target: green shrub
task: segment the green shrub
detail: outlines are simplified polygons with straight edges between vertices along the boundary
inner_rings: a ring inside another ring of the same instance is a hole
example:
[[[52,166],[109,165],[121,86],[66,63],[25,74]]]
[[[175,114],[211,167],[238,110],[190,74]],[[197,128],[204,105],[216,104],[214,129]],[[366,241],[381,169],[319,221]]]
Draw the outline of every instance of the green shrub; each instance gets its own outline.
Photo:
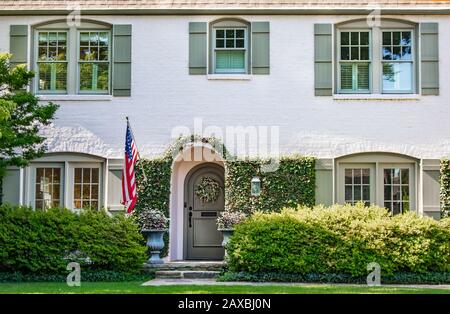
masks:
[[[141,244],[142,237],[134,223],[130,220],[121,215],[111,217],[102,211],[86,211],[76,214],[66,209],[51,209],[47,211],[37,211],[24,207],[12,207],[4,205],[0,207],[0,271],[16,271],[26,273],[65,273],[67,263],[71,261],[79,262],[82,269],[101,270],[107,270],[123,272],[134,272],[141,269],[146,257],[146,247]]]
[[[228,245],[228,260],[230,270],[236,272],[242,271],[251,273],[274,272],[290,274],[332,273],[356,276],[367,275],[366,266],[372,262],[380,263],[382,274],[389,275],[399,272],[425,273],[430,271],[441,272],[450,271],[450,230],[448,221],[437,222],[429,218],[422,218],[413,213],[408,213],[392,217],[386,209],[374,206],[366,207],[360,204],[355,206],[345,205],[335,205],[329,208],[319,206],[312,209],[304,208],[284,210],[280,213],[257,213],[237,227]]]

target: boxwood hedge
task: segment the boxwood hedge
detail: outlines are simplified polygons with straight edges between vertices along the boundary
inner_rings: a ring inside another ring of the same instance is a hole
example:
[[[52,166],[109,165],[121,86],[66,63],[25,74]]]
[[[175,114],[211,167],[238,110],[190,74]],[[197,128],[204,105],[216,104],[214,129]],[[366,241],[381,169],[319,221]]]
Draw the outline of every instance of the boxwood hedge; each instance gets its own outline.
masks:
[[[413,213],[391,216],[386,209],[374,206],[366,208],[361,204],[356,206],[346,205],[337,205],[327,208],[323,207],[290,209],[284,210],[280,213],[256,213],[237,227],[227,247],[229,268],[231,272],[305,274],[347,274],[355,277],[367,275],[366,266],[372,262],[379,263],[383,275],[405,272],[417,273],[450,271],[450,219],[436,221],[430,218],[420,217]]]
[[[3,205],[0,209],[0,272],[19,272],[23,274],[49,274],[67,273],[66,268],[68,263],[74,261],[80,263],[82,270],[123,272],[128,273],[140,271],[146,258],[147,247],[142,244],[143,238],[135,224],[131,219],[127,219],[122,215],[110,217],[103,211],[84,211],[79,214],[74,213],[66,209],[57,208],[46,211],[35,210],[25,207],[14,207]]]

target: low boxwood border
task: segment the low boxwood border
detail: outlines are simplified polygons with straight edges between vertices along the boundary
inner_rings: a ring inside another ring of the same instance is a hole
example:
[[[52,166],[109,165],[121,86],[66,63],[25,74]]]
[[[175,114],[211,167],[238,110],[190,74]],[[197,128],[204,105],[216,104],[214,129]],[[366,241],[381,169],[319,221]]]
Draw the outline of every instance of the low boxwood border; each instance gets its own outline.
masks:
[[[155,278],[154,272],[148,272],[128,273],[103,270],[81,270],[81,283],[86,282],[132,282],[130,281],[139,282],[144,282]],[[0,283],[17,282],[66,282],[67,275],[69,274],[57,273],[52,274],[38,273],[4,272],[0,272]]]
[[[288,282],[292,283],[296,282],[301,283],[335,283],[358,284],[366,284],[366,277],[354,277],[348,274],[291,274],[275,273],[271,272],[263,273],[233,272],[223,272],[218,279],[219,281],[228,282],[232,281],[261,282]],[[381,284],[450,284],[450,272],[429,272],[427,273],[396,273],[391,276],[384,276],[381,273]]]

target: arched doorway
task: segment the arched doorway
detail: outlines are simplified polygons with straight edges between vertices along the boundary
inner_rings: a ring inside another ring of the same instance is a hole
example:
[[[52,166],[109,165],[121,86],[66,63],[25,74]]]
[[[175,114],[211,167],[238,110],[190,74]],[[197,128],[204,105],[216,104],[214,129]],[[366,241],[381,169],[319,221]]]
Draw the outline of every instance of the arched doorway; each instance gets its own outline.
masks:
[[[190,171],[186,177],[184,185],[185,196],[184,203],[184,230],[183,234],[184,242],[184,258],[194,260],[222,260],[224,256],[224,250],[221,244],[222,240],[222,235],[217,229],[216,220],[220,212],[224,211],[224,168],[216,163],[207,162],[196,166]],[[207,202],[202,201],[195,193],[195,188],[206,178],[212,179],[220,185],[220,192],[218,197],[215,201]]]

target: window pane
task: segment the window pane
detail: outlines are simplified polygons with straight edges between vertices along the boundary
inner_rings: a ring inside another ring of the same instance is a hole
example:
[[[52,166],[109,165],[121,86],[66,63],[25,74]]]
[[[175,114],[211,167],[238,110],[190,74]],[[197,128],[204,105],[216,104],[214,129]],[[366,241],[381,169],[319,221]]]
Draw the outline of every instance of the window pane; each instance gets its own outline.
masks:
[[[240,70],[241,72],[245,70],[245,51],[217,51],[216,54],[216,70]]]
[[[396,168],[394,169],[393,170],[393,179],[392,183],[395,184],[400,184],[400,172],[401,170],[397,168]]]
[[[412,91],[412,63],[383,63],[383,91]]]
[[[409,47],[402,47],[401,56],[401,60],[410,60],[412,59],[411,48],[411,47],[407,46]]]
[[[90,32],[89,35],[89,42],[90,46],[98,46],[99,43],[98,38],[98,33],[96,32]]]
[[[103,32],[99,33],[99,45],[105,47],[107,47],[109,44],[109,37],[107,32]]]
[[[392,170],[390,169],[384,169],[384,184],[391,184],[392,180]]]
[[[80,35],[80,46],[89,46],[89,33],[87,32],[81,32]]]
[[[351,201],[349,202],[353,201],[352,196],[352,186],[350,185],[351,186],[347,185],[349,186],[345,186],[345,201]]]
[[[242,30],[236,30],[236,38],[244,38],[244,30],[240,29]]]
[[[83,183],[90,183],[90,170],[92,169],[88,168],[83,168]]]
[[[234,38],[234,30],[226,30],[226,38]]]
[[[383,45],[391,45],[392,41],[391,43],[391,32],[383,32]]]
[[[401,169],[401,184],[409,184],[409,169]]]
[[[92,183],[99,183],[99,169],[97,168],[92,168],[92,175],[91,179]]]
[[[359,43],[359,32],[351,32],[351,44],[354,45],[358,45]]]
[[[216,48],[224,48],[224,40],[222,39],[217,39],[216,42]]]
[[[391,185],[385,185],[384,188],[384,199],[387,200],[391,200],[392,198],[391,189]]]
[[[366,185],[367,186],[363,186],[363,200],[368,201],[370,201],[370,186]]]
[[[351,60],[359,60],[359,48],[357,47],[351,47]]]
[[[400,60],[401,58],[401,47],[395,46],[392,49],[392,59],[395,60]]]
[[[361,90],[368,90],[369,88],[369,65],[367,64],[360,64],[357,66],[358,72],[358,89]]]
[[[81,199],[81,184],[75,184],[74,187],[74,199]]]
[[[360,45],[369,45],[369,32],[361,32],[360,35]]]
[[[104,91],[108,91],[109,73],[109,63],[80,63],[80,90]]]
[[[38,38],[39,44],[39,45],[43,45],[47,46],[48,34],[47,32],[39,32]]]
[[[226,48],[234,48],[234,40],[228,40],[227,38],[226,43]]]
[[[402,192],[402,198],[401,196],[402,201],[407,201],[411,200],[409,198],[409,186],[402,186],[401,190]]]
[[[354,188],[354,200],[357,201],[361,200],[361,195],[362,191],[361,190],[361,186],[359,185],[355,185]]]
[[[352,184],[352,179],[353,175],[352,173],[352,169],[345,169],[345,184]]]
[[[244,48],[244,39],[237,39],[236,42],[236,48]]]
[[[89,199],[90,197],[90,185],[88,184],[84,185],[83,184],[82,193],[82,198],[85,199]]]
[[[98,199],[98,185],[92,185],[91,189],[92,191],[91,195],[91,199],[96,200]]]
[[[399,32],[393,32],[392,35],[392,44],[395,45],[400,45],[401,33]]]
[[[369,60],[369,48],[367,47],[361,47],[360,50],[360,60]]]
[[[386,46],[388,47],[383,47],[382,51],[383,59],[384,60],[392,60],[392,51],[390,46]]]
[[[363,184],[369,184],[370,182],[370,169],[363,169],[362,172],[363,180]]]
[[[353,85],[352,74],[352,65],[350,64],[341,64],[340,78],[341,82],[340,81],[341,87],[339,87],[343,90],[352,90]]]
[[[350,48],[348,47],[341,47],[341,60],[350,60]]]
[[[400,186],[395,185],[393,186],[392,187],[392,191],[393,191],[392,195],[392,199],[395,200],[401,200],[400,190]]]
[[[39,90],[66,90],[67,72],[67,63],[39,63],[38,67],[39,75]]]
[[[224,38],[224,30],[220,29],[221,30],[216,30],[216,38]]]
[[[401,45],[406,46],[412,45],[411,44],[411,32],[402,32],[402,34]]]
[[[349,45],[349,32],[341,32],[341,45]]]
[[[400,214],[401,212],[400,206],[400,202],[393,202],[392,205],[392,211],[394,215]]]
[[[81,183],[82,181],[82,173],[81,175],[82,171],[82,168],[75,168],[74,173],[74,182],[77,183]]]
[[[355,169],[353,170],[354,172],[354,184],[361,184],[361,169]]]

